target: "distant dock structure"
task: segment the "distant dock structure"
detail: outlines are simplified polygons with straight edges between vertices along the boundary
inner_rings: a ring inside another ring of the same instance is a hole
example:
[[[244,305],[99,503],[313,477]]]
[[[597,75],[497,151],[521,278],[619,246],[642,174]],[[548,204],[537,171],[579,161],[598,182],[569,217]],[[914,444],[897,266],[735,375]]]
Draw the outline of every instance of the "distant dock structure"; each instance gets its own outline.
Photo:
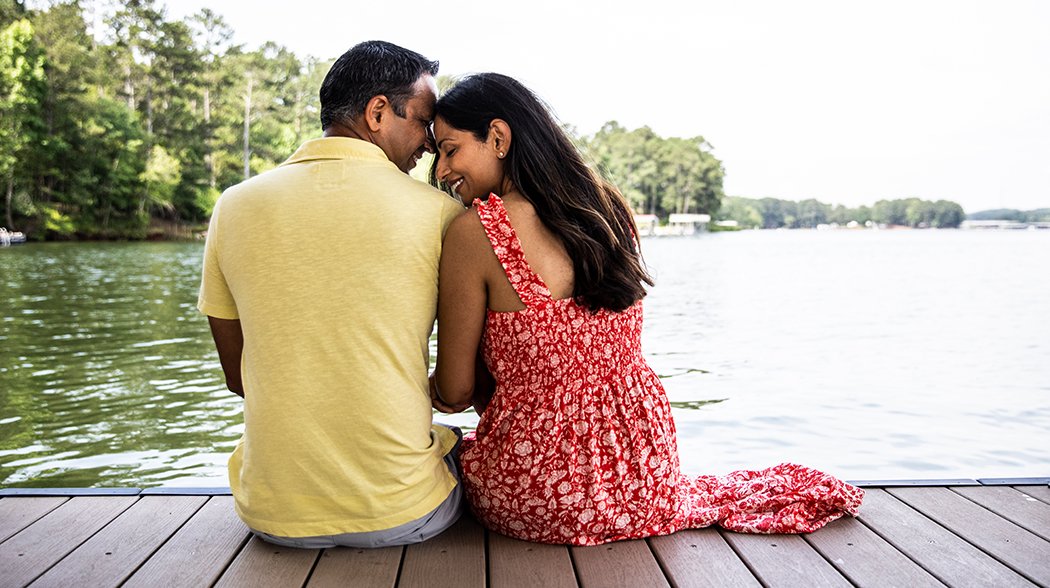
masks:
[[[24,243],[26,239],[25,235],[21,232],[13,231],[9,231],[4,227],[0,227],[0,246],[8,246],[15,244]]]
[[[657,234],[657,230],[659,227],[659,220],[657,216],[653,214],[634,214],[634,220],[640,236],[652,236]]]
[[[967,230],[1050,230],[1050,222],[1024,222],[1008,220],[966,220],[961,223],[960,228]]]
[[[634,219],[641,236],[671,236],[694,235],[706,232],[712,216],[705,214],[683,214],[678,213],[669,215],[667,225],[660,225],[657,215],[647,214],[635,215]]]
[[[706,232],[711,219],[710,215],[704,214],[679,214],[670,214],[667,226],[669,234],[678,235],[691,235]]]

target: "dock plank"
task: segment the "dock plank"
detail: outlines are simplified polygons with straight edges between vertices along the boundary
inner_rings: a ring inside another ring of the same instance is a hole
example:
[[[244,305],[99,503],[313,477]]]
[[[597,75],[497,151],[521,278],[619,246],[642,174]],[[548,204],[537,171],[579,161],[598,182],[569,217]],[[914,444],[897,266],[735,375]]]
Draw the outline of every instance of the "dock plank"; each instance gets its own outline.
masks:
[[[26,497],[24,498],[16,498],[0,499],[0,544],[68,500],[63,497]]]
[[[574,588],[578,586],[568,548],[564,546],[525,542],[493,532],[488,532],[488,556],[490,576],[490,587],[495,588],[514,588],[524,586],[540,586],[548,588]]]
[[[946,488],[896,488],[887,491],[976,546],[995,557],[1036,584],[1050,585],[1050,543],[979,505]]]
[[[755,535],[726,532],[723,536],[766,588],[809,588],[813,587],[846,588],[853,586],[832,565],[801,537],[796,535]]]
[[[997,560],[991,557],[919,512],[883,490],[869,489],[866,493],[863,509],[860,520],[883,538],[946,584],[954,586],[976,585],[980,586],[1013,587],[1029,587],[1033,584]]]
[[[133,496],[93,496],[72,498],[10,538],[0,545],[0,586],[24,586],[46,571],[137,501]],[[5,498],[4,500],[24,500],[25,498]]]
[[[318,588],[354,586],[356,588],[393,588],[396,584],[404,547],[402,546],[369,549],[338,547],[324,550],[309,580],[308,587]]]
[[[952,489],[957,493],[981,505],[1008,520],[1047,540],[1050,540],[1050,505],[1044,503],[1019,491],[1007,486],[985,486],[981,487]]]
[[[671,584],[676,587],[701,588],[715,588],[723,586],[746,587],[757,587],[761,585],[715,528],[685,530],[669,535],[649,538],[648,541],[655,556]]]
[[[845,517],[829,524],[822,529],[804,537],[808,542],[840,571],[852,583],[861,587],[878,587],[897,586],[913,588],[944,585],[937,579],[860,522],[850,517]]]
[[[124,583],[124,588],[148,588],[157,586],[174,587],[209,586],[215,582],[245,544],[250,532],[234,511],[232,497],[217,496],[209,499],[205,505],[140,568]]]
[[[570,548],[580,586],[584,588],[625,588],[669,586],[668,581],[645,540],[629,540],[595,546],[574,546]]]
[[[216,583],[215,587],[275,588],[300,587],[305,583],[318,558],[320,549],[296,549],[268,543],[253,535],[248,542]]]
[[[423,543],[406,546],[399,584],[408,588],[485,588],[486,582],[485,531],[472,516],[464,515],[451,527],[440,535]]]
[[[41,576],[32,585],[36,587],[59,586],[115,586],[127,579],[138,567],[202,506],[207,499],[203,497],[147,497],[142,498]]]
[[[1050,486],[1042,485],[1039,486],[1025,485],[1023,486],[1014,486],[1015,489],[1024,493],[1045,503],[1050,504]]]
[[[205,492],[151,492],[149,496],[97,495],[74,489],[20,489],[0,495],[0,586],[50,585],[203,586],[214,584],[225,586],[430,586],[627,586],[837,586],[847,582],[860,586],[992,586],[1008,588],[1050,584],[1050,488],[1028,480],[983,486],[897,486],[870,488],[860,517],[842,519],[811,535],[745,535],[715,529],[687,530],[670,536],[591,547],[550,546],[517,541],[482,529],[469,515],[437,539],[404,548],[304,550],[281,548],[251,537],[234,513],[229,495],[217,496]]]

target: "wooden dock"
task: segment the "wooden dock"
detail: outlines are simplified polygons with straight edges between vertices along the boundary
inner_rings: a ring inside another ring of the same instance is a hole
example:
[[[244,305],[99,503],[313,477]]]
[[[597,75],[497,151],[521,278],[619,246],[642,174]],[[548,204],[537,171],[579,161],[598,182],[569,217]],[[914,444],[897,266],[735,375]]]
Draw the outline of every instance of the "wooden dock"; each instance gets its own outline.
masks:
[[[301,550],[277,547],[254,538],[235,515],[227,489],[0,490],[0,587],[33,586],[251,586],[513,587],[786,586],[952,586],[1050,586],[1050,479],[1035,479],[860,483],[869,490],[859,518],[844,518],[811,535],[742,535],[716,529],[688,530],[669,536],[590,547],[567,547],[526,543],[485,531],[469,516],[432,541],[402,548]]]

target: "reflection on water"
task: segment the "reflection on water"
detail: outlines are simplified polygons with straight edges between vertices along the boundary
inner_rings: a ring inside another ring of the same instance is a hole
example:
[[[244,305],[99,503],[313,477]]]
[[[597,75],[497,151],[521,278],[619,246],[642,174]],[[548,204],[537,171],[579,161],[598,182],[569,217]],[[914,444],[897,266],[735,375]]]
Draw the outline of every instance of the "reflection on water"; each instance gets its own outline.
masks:
[[[185,479],[225,476],[221,466],[241,432],[240,400],[226,391],[206,326],[195,309],[201,246],[193,243],[94,243],[28,245],[0,252],[2,307],[0,339],[0,484],[6,486],[116,486],[173,484]]]
[[[811,464],[850,479],[1049,475],[1050,459],[1046,433],[1050,428],[1050,272],[1050,233],[976,233],[940,231],[818,233],[798,231],[703,235],[696,239],[647,239],[642,246],[658,281],[646,302],[645,352],[668,391],[677,424],[683,467],[689,473],[716,473],[789,461]],[[205,321],[195,310],[202,246],[197,243],[81,244],[31,244],[0,253],[0,486],[83,486],[226,485],[225,461],[242,430],[240,399],[226,391]],[[470,412],[438,419],[470,428],[478,419]]]
[[[664,379],[671,401],[728,399],[719,405],[675,412],[684,467],[691,472],[720,472],[790,460],[813,465],[855,479],[1050,475],[1050,296],[1050,232],[882,231],[778,231],[706,235],[697,240],[647,241],[644,248],[659,283],[647,301],[645,350],[658,374],[698,366],[710,372]]]

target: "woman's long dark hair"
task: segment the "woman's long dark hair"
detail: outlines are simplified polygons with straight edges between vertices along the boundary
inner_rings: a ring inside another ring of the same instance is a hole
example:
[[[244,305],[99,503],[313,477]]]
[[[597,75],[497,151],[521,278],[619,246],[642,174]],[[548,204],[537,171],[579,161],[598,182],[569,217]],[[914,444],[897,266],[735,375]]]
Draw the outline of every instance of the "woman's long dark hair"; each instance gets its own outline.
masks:
[[[573,297],[582,305],[592,310],[605,309],[618,312],[626,309],[645,296],[644,284],[653,285],[652,279],[644,269],[636,243],[637,230],[631,210],[618,190],[592,170],[544,104],[526,87],[508,76],[492,73],[470,75],[455,84],[437,101],[436,114],[454,128],[472,133],[478,140],[486,141],[491,121],[498,118],[506,122],[511,130],[511,146],[505,159],[507,177],[533,206],[539,218],[563,243],[574,266]]]

